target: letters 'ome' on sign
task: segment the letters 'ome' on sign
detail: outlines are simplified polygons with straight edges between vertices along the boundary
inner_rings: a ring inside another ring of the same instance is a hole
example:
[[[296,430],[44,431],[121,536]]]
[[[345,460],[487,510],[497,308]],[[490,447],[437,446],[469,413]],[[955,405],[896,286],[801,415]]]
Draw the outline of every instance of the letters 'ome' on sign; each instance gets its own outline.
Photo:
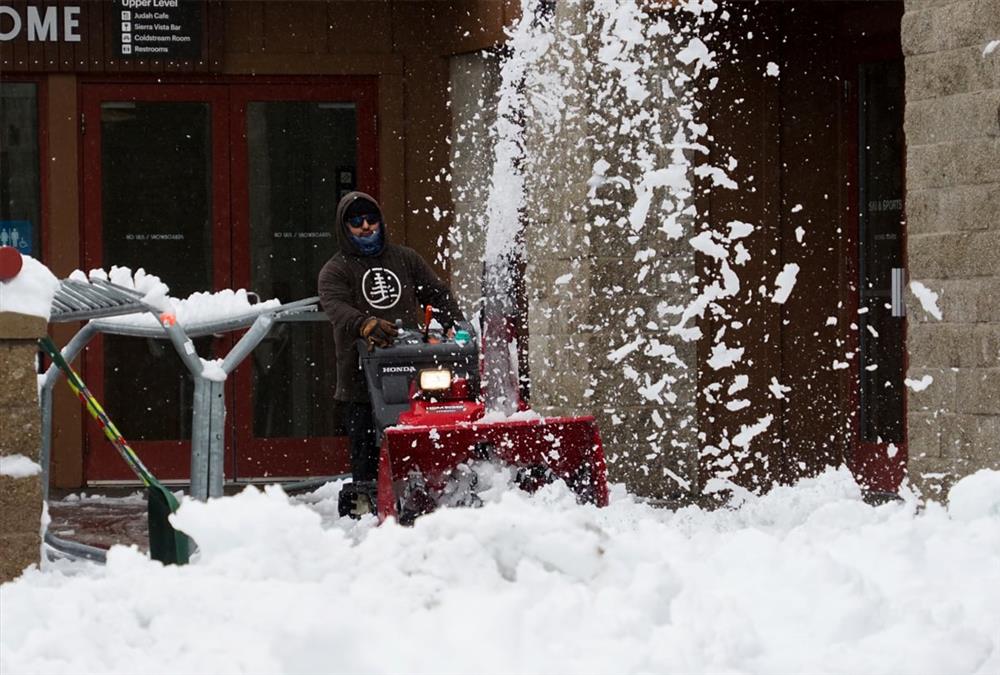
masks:
[[[54,5],[43,6],[35,5],[14,5],[10,3],[0,4],[0,42],[9,42],[24,38],[29,42],[80,42],[81,7],[77,5],[65,5],[60,8]]]

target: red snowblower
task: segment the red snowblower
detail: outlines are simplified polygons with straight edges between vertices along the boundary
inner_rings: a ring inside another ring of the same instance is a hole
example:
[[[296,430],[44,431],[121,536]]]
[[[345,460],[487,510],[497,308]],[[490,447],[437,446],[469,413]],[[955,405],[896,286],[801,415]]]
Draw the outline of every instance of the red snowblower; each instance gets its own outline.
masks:
[[[608,496],[605,459],[598,428],[592,416],[543,418],[536,415],[519,399],[513,416],[486,412],[481,385],[481,361],[473,325],[462,321],[453,336],[427,328],[401,331],[393,346],[368,351],[367,344],[359,341],[359,351],[373,410],[380,451],[378,478],[374,487],[350,482],[342,490],[339,502],[340,515],[355,513],[356,504],[363,502],[376,511],[380,523],[391,516],[403,524],[411,524],[416,518],[441,506],[477,506],[482,503],[476,492],[478,477],[475,468],[485,462],[512,469],[514,485],[530,492],[561,478],[576,494],[579,502],[607,506]]]

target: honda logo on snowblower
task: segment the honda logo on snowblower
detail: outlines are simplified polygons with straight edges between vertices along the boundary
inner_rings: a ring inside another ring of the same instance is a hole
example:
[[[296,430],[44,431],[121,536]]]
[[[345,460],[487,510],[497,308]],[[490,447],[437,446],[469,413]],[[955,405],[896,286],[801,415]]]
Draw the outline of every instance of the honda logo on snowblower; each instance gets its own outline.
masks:
[[[417,370],[415,366],[384,366],[381,371],[382,374],[409,373],[413,373]]]

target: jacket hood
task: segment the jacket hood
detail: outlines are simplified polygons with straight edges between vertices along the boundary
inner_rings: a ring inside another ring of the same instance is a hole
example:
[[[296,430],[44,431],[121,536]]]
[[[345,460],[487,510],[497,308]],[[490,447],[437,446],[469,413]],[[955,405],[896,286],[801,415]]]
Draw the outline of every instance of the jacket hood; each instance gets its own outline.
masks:
[[[359,256],[363,255],[359,248],[352,240],[347,226],[344,220],[345,213],[350,205],[358,200],[364,200],[372,204],[382,213],[381,206],[374,198],[367,194],[359,191],[352,191],[344,196],[338,204],[335,219],[335,229],[340,250],[346,255]],[[383,212],[381,225],[382,237],[382,251],[384,251],[389,242],[387,226]]]

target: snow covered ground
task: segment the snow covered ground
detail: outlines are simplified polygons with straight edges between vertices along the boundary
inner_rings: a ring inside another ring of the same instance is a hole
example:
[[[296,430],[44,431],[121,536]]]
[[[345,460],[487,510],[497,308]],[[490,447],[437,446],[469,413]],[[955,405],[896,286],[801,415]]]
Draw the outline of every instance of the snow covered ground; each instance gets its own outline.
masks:
[[[186,502],[174,518],[200,543],[200,557],[190,566],[166,568],[123,546],[112,549],[107,567],[59,564],[0,586],[0,673],[319,673],[495,673],[1000,673],[1000,473],[983,471],[956,484],[948,510],[934,502],[918,511],[915,500],[876,507],[866,506],[847,470],[839,470],[716,511],[655,509],[617,491],[608,509],[577,505],[562,485],[550,486],[534,496],[495,488],[482,509],[446,509],[423,518],[412,528],[335,518],[337,484],[293,500],[278,489],[254,489],[206,504]]]

